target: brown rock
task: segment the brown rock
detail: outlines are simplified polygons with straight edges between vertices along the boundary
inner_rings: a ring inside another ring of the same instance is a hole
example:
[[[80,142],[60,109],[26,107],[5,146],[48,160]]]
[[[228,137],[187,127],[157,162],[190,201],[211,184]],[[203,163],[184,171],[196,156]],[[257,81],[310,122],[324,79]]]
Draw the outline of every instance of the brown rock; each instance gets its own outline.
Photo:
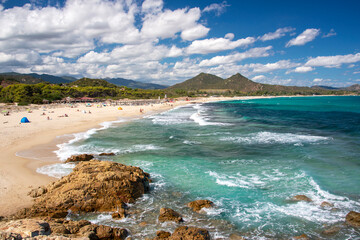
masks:
[[[113,156],[116,154],[114,153],[100,153],[99,156]]]
[[[195,200],[197,201],[193,201],[187,204],[188,207],[192,208],[192,210],[196,212],[200,212],[202,208],[210,208],[214,206],[214,203],[212,201],[206,200]]]
[[[139,168],[112,162],[95,160],[91,160],[87,162],[81,162],[74,168],[72,173],[51,184],[46,187],[46,193],[36,198],[34,204],[31,208],[20,211],[15,217],[19,218],[39,216],[66,217],[68,210],[75,212],[103,212],[116,211],[122,207],[124,203],[132,203],[143,194],[149,191],[149,174],[145,173]]]
[[[117,240],[124,239],[127,237],[128,233],[126,229],[120,229],[112,228],[108,226],[101,225],[96,228],[96,234],[98,238],[103,240],[108,239],[110,240],[111,239]]]
[[[157,236],[153,239],[156,240],[165,240],[169,239],[169,238],[171,235],[171,233],[164,231],[157,231],[156,234]]]
[[[351,211],[346,215],[346,223],[354,227],[360,227],[360,214],[359,212]]]
[[[320,206],[323,208],[330,208],[334,207],[334,204],[330,203],[326,201],[325,201],[323,202],[322,202]]]
[[[34,198],[38,197],[46,193],[46,188],[42,186],[40,187],[36,188],[38,189],[33,189],[27,194],[30,196]]]
[[[302,240],[310,240],[310,238],[305,234],[301,234],[303,235],[293,237],[293,239]]]
[[[159,218],[158,218],[160,222],[173,221],[177,223],[183,222],[182,216],[180,214],[173,210],[168,208],[161,208]]]
[[[9,222],[5,222],[0,225],[0,232],[2,236],[6,236],[6,235],[10,236],[13,235],[17,237],[22,237],[19,239],[26,238],[30,238],[35,237],[41,235],[50,235],[51,231],[50,232],[50,227],[48,223],[44,221],[32,219],[22,219],[20,220],[11,221]]]
[[[146,222],[143,222],[139,223],[139,226],[144,227],[149,223]]]
[[[183,226],[181,226],[176,229],[169,239],[172,240],[210,240],[210,236],[209,232],[205,229],[193,227]]]
[[[313,202],[311,201],[313,200],[308,197],[304,195],[297,195],[291,198],[292,201],[300,201]]]
[[[82,154],[80,155],[74,155],[68,158],[65,162],[65,163],[74,162],[78,162],[89,161],[94,158],[94,156],[89,154]]]

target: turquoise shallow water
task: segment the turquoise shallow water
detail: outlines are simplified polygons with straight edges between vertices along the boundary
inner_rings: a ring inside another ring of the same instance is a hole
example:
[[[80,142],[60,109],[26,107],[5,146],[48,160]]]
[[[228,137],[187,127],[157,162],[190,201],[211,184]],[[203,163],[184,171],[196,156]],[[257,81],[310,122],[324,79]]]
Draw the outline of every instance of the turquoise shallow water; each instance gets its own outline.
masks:
[[[87,218],[93,221],[116,226],[125,226],[133,232],[135,240],[153,236],[158,229],[173,230],[176,226],[169,224],[158,224],[156,218],[160,207],[170,207],[182,213],[188,225],[205,226],[211,231],[213,237],[222,237],[226,239],[231,233],[237,232],[254,239],[289,237],[303,234],[322,239],[346,239],[360,237],[360,231],[352,228],[343,228],[337,235],[325,236],[321,232],[329,226],[342,224],[347,213],[351,210],[360,211],[360,97],[306,97],[280,98],[234,101],[190,105],[150,117],[119,125],[104,124],[103,130],[99,131],[92,130],[81,135],[69,144],[63,144],[57,154],[63,159],[75,153],[89,153],[116,152],[116,156],[103,159],[141,167],[153,176],[152,192],[143,197],[133,208],[133,215],[122,221],[112,221],[110,214],[79,216],[71,216],[75,218]],[[205,198],[214,201],[217,207],[204,215],[191,213],[185,206],[188,201]],[[302,202],[294,203],[289,201],[290,197],[303,193],[312,199],[312,203]],[[71,165],[58,165],[46,170],[54,172],[64,170],[64,166],[71,169]],[[334,204],[334,209],[319,207],[324,200]],[[139,223],[145,221],[149,224],[140,228]]]

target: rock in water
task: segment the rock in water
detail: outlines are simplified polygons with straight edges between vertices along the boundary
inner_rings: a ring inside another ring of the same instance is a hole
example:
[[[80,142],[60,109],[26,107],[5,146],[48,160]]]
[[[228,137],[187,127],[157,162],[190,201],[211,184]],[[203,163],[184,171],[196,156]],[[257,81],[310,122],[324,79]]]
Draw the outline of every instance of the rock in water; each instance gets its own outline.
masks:
[[[323,208],[330,208],[334,207],[334,204],[330,203],[326,201],[323,201],[320,206]]]
[[[192,202],[191,202],[186,205],[191,208],[192,208],[192,210],[196,212],[200,212],[202,208],[210,208],[214,206],[213,202],[208,200],[197,200]]]
[[[313,202],[311,201],[313,200],[308,197],[304,195],[297,195],[291,198],[292,201],[300,201]]]
[[[180,214],[173,210],[168,208],[161,208],[159,218],[158,218],[160,222],[173,221],[177,223],[183,222],[182,216]]]
[[[359,212],[351,211],[346,215],[346,223],[354,227],[360,227],[360,214]]]
[[[89,161],[94,158],[94,156],[89,154],[82,154],[80,155],[74,155],[68,158],[65,162],[66,163],[72,162],[76,162]]]
[[[183,226],[181,226],[176,229],[169,239],[172,240],[210,240],[210,236],[209,232],[205,229],[193,227]]]
[[[99,156],[113,156],[116,154],[114,153],[100,153]]]
[[[112,162],[95,160],[91,160],[87,162],[81,162],[74,168],[72,173],[64,177],[59,180],[48,185],[45,193],[35,199],[35,203],[31,208],[22,210],[15,217],[19,218],[39,216],[49,216],[55,218],[61,218],[66,216],[69,210],[76,212],[113,212],[121,209],[124,203],[132,203],[145,193],[149,191],[149,174],[144,172],[139,168]]]

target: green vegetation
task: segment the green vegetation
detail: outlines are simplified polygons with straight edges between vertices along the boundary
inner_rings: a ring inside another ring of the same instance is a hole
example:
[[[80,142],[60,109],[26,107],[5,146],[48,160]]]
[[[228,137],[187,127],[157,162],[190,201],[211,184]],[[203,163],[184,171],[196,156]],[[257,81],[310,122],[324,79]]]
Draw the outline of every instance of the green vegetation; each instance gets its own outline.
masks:
[[[163,98],[165,94],[164,91],[158,90],[131,89],[126,87],[118,87],[112,84],[106,85],[105,87],[91,81],[90,82],[90,86],[82,85],[84,86],[62,86],[53,84],[43,83],[28,85],[30,84],[14,84],[0,89],[0,102],[11,103],[17,102],[22,105],[31,104],[42,104],[44,99],[53,102],[67,97],[78,98],[84,97],[88,97],[100,99],[122,99],[126,98],[133,99],[148,99],[161,97]]]

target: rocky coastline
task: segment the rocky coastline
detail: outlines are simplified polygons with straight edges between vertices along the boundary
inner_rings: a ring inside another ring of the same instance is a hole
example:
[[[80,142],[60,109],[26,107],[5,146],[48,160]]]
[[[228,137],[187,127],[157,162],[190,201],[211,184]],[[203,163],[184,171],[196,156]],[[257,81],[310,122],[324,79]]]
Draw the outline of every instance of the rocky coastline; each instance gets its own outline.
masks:
[[[138,199],[150,191],[149,185],[151,181],[150,175],[139,168],[109,161],[96,160],[92,155],[84,154],[70,157],[66,162],[73,162],[77,164],[72,173],[48,185],[31,190],[28,194],[35,199],[32,207],[19,210],[16,214],[5,217],[0,217],[0,239],[62,239],[133,239],[132,234],[128,229],[116,227],[94,224],[86,220],[73,221],[68,218],[69,214],[94,213],[111,213],[112,219],[122,219],[131,214],[131,206]],[[185,217],[180,213],[164,206],[159,212],[157,222],[170,222],[177,225],[173,233],[161,230],[151,239],[158,240],[162,239],[175,240],[211,240],[211,235],[208,229],[195,227],[186,225]],[[359,229],[360,225],[360,213],[352,211],[347,214],[344,223],[340,226],[330,226],[323,230],[323,236],[332,236],[337,234],[343,227]],[[197,200],[188,203],[187,207],[192,211],[201,214],[204,208],[211,208],[215,207],[214,203],[208,200]],[[303,195],[298,195],[291,198],[290,201],[302,201],[311,202],[311,199]],[[252,239],[246,234],[242,235],[232,234],[226,239]],[[298,236],[294,236],[293,239],[310,239],[307,235],[303,234]],[[325,208],[333,208],[332,203],[324,202],[320,205]]]

